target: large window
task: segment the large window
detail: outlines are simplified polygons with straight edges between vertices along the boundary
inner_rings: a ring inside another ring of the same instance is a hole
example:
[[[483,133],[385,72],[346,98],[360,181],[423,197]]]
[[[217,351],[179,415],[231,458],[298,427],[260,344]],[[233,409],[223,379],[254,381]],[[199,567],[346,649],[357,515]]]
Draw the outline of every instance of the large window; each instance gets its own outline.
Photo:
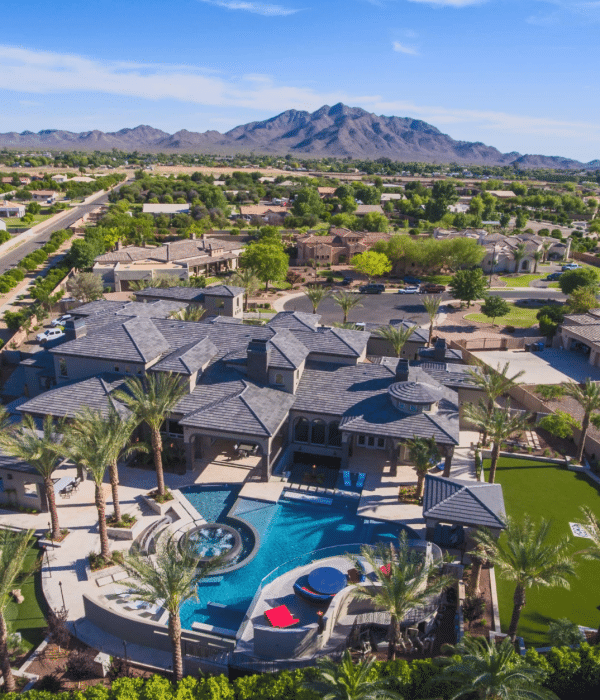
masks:
[[[372,449],[385,449],[385,438],[371,435],[359,434],[357,437],[357,443],[359,446],[366,447]]]
[[[314,444],[318,444],[320,445],[325,444],[326,430],[326,425],[324,421],[318,419],[313,421],[312,425],[311,434],[311,442]]]
[[[302,417],[297,419],[295,427],[294,441],[298,442],[309,443],[309,423],[307,419]]]
[[[330,423],[328,427],[328,444],[331,446],[337,447],[341,446],[342,439],[342,435],[339,429],[339,422],[335,421]]]

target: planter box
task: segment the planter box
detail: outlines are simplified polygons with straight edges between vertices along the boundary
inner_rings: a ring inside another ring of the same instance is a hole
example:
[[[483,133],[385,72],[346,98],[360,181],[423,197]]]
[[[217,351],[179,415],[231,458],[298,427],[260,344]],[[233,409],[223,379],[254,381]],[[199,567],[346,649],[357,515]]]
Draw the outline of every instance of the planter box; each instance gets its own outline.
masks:
[[[135,523],[131,527],[125,528],[107,526],[108,537],[113,539],[130,540],[134,540],[137,536],[144,528],[145,526],[141,518],[138,517]]]
[[[167,512],[174,504],[176,501],[175,497],[171,500],[164,503],[158,503],[152,498],[147,495],[142,495],[142,498],[147,505],[156,513],[162,516],[164,516]]]

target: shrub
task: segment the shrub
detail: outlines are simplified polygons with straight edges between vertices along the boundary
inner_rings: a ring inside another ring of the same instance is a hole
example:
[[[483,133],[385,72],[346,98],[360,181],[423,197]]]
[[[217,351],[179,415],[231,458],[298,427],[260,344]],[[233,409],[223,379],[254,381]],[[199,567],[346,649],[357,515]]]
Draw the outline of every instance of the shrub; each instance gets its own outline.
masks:
[[[55,671],[42,677],[37,684],[37,690],[44,691],[49,693],[56,694],[60,692],[62,687],[62,683]]]
[[[548,630],[548,635],[551,641],[552,645],[557,647],[578,645],[582,643],[583,639],[582,635],[577,624],[566,618],[561,618],[550,623]]]
[[[93,657],[87,652],[75,650],[69,655],[66,666],[66,671],[72,679],[77,681],[89,679],[96,675],[96,669]]]
[[[504,329],[505,332],[508,333],[515,333],[516,329],[515,327],[511,325],[507,325]]]

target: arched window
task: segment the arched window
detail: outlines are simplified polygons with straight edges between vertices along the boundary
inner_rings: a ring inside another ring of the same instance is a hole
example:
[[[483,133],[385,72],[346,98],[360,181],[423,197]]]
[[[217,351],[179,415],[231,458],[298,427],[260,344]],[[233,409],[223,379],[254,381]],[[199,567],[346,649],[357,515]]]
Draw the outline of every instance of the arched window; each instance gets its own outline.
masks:
[[[312,424],[311,437],[311,443],[316,444],[325,444],[326,430],[326,426],[325,422],[319,419],[315,419]]]
[[[339,421],[334,421],[329,424],[328,429],[328,444],[332,446],[337,447],[341,446],[342,435],[339,429]]]
[[[308,443],[309,439],[309,421],[305,418],[301,417],[296,420],[294,435],[294,440],[297,442],[303,442]]]

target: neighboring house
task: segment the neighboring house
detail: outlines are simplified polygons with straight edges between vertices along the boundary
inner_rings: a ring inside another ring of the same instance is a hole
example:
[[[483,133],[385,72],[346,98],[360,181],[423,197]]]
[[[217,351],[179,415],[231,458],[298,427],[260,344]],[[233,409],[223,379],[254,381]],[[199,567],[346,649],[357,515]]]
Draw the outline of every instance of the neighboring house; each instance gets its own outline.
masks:
[[[381,199],[379,200],[383,203],[389,201],[396,201],[401,200],[405,197],[402,194],[398,193],[385,193],[385,192],[381,194]]]
[[[357,216],[363,216],[367,214],[374,213],[384,214],[383,209],[380,205],[371,205],[359,204],[356,209],[354,213]]]
[[[189,214],[190,210],[190,204],[188,203],[183,204],[179,203],[167,203],[163,204],[143,204],[143,213],[149,213],[155,216],[163,215],[172,216],[176,214]]]
[[[320,263],[341,264],[348,262],[355,255],[367,251],[379,240],[388,240],[392,234],[385,233],[355,232],[348,229],[332,227],[326,236],[316,235],[310,232],[298,238],[296,242],[298,251],[297,260],[298,265],[306,264],[310,260],[314,260]]]
[[[163,426],[167,435],[184,443],[188,470],[198,469],[243,445],[255,458],[256,476],[267,482],[276,468],[279,475],[295,461],[311,463],[324,459],[347,469],[368,463],[370,469],[391,469],[408,460],[407,441],[417,436],[434,437],[449,466],[459,438],[459,394],[456,387],[469,385],[466,368],[442,363],[418,363],[410,367],[407,359],[379,358],[378,362],[366,362],[369,332],[318,326],[319,315],[292,312],[279,312],[266,326],[250,327],[233,318],[215,319],[207,324],[168,319],[168,301],[149,303],[94,302],[76,310],[80,317],[68,324],[66,342],[47,351],[54,357],[56,387],[19,405],[19,412],[36,416],[71,417],[84,405],[105,411],[112,394],[128,376],[143,376],[148,372],[177,373],[188,391]]]
[[[335,195],[336,187],[317,187],[317,190],[321,198],[321,199],[325,199],[333,197]]]
[[[58,183],[62,183],[67,182],[68,178],[66,175],[62,174],[58,174],[51,177],[52,180]]]
[[[496,198],[504,200],[513,198],[517,196],[515,193],[510,190],[488,190],[488,194],[495,196]]]
[[[240,212],[239,216],[246,221],[250,221],[256,218],[262,219],[265,223],[272,224],[277,224],[282,223],[283,219],[291,213],[289,207],[267,204],[262,205],[241,205],[239,208]]]
[[[185,303],[191,306],[200,306],[206,310],[208,316],[223,316],[237,318],[243,318],[243,297],[245,292],[244,288],[225,285],[216,285],[203,288],[184,287],[162,288],[149,288],[136,292],[136,301],[163,300],[176,301]]]
[[[56,191],[50,190],[32,190],[31,193],[33,201],[43,202],[48,204],[52,204],[57,200],[58,194]]]
[[[11,218],[21,218],[25,216],[26,210],[26,206],[22,204],[0,203],[0,217]]]
[[[595,309],[585,314],[573,314],[565,316],[563,321],[554,340],[554,344],[568,351],[572,351],[587,355],[590,365],[600,366],[600,309]]]
[[[102,277],[104,284],[118,291],[128,290],[131,281],[156,279],[162,277],[177,277],[183,281],[199,275],[210,275],[237,269],[239,256],[242,250],[242,243],[238,241],[232,242],[203,236],[200,240],[195,238],[170,242],[158,247],[118,246],[116,250],[97,256],[92,271]]]

